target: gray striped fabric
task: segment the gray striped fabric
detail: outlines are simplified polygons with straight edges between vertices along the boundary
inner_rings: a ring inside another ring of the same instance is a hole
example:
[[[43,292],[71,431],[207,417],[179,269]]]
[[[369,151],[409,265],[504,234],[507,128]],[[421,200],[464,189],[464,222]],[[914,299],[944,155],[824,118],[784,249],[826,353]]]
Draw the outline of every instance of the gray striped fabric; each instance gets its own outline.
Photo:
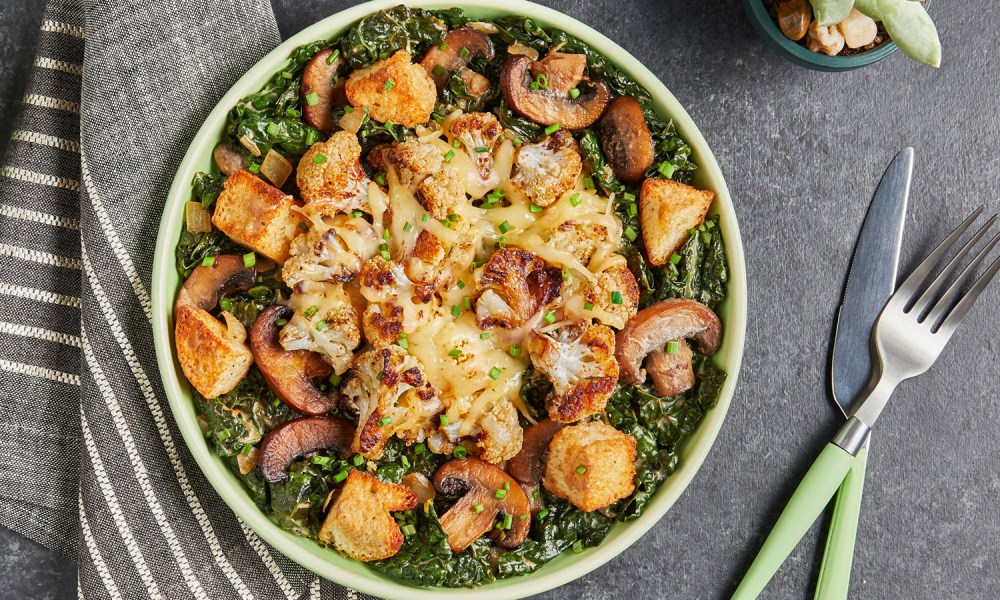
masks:
[[[279,555],[233,515],[200,473],[174,426],[159,380],[151,338],[149,289],[153,248],[164,196],[190,139],[215,102],[240,75],[278,42],[278,31],[267,0],[118,1],[50,0],[24,105],[0,178],[0,523],[78,560],[80,596],[88,598],[356,598],[361,595],[320,579]]]

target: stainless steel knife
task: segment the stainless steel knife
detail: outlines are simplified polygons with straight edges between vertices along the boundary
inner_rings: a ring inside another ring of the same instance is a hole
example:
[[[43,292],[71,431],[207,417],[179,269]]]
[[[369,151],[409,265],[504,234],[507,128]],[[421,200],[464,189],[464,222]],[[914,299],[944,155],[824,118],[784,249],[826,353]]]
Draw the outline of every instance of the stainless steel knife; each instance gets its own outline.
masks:
[[[862,394],[872,376],[870,344],[872,328],[886,302],[895,290],[899,256],[911,180],[914,153],[912,148],[905,148],[897,154],[885,172],[871,202],[855,247],[841,304],[838,312],[830,369],[832,392],[836,406],[845,417],[850,414],[851,404]],[[870,438],[855,459],[852,469],[837,494],[815,596],[817,600],[835,600],[847,597]]]

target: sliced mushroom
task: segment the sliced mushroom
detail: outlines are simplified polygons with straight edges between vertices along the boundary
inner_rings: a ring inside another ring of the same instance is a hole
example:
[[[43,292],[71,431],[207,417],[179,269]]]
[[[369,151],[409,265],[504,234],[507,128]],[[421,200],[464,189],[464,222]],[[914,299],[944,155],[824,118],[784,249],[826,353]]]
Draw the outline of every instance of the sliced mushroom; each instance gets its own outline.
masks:
[[[555,94],[563,96],[569,95],[570,90],[577,87],[583,79],[587,63],[586,55],[582,54],[563,53],[558,51],[550,51],[542,60],[534,62],[531,66],[532,75],[536,78],[540,75],[545,75],[546,89]]]
[[[488,36],[470,27],[460,27],[449,32],[445,38],[443,44],[434,45],[429,49],[420,63],[427,71],[434,81],[437,88],[443,88],[453,70],[464,68],[473,56],[481,56],[491,61],[494,57],[494,48],[492,42]],[[470,93],[474,93],[469,87],[466,81],[467,88]]]
[[[290,320],[294,312],[291,308],[281,305],[273,305],[264,310],[255,321],[251,331],[250,342],[255,361],[269,386],[279,398],[298,412],[309,415],[322,415],[337,405],[337,390],[322,393],[312,385],[311,379],[323,375],[324,371],[315,353],[303,350],[287,351],[280,345],[279,338],[280,326],[276,323],[280,319]]]
[[[620,368],[620,378],[623,382],[635,385],[644,383],[647,373],[642,367],[643,360],[652,352],[663,348],[669,341],[690,340],[698,352],[708,355],[714,353],[721,343],[721,324],[717,316],[710,308],[696,301],[684,299],[669,299],[650,306],[640,311],[618,332],[615,352]]]
[[[549,444],[553,436],[565,425],[550,419],[543,419],[525,430],[521,450],[508,464],[508,470],[513,477],[523,483],[535,485],[540,482],[545,472],[545,462],[547,457]]]
[[[661,348],[654,349],[649,355],[646,361],[645,368],[658,394],[664,397],[671,397],[682,393],[692,388],[696,382],[692,361],[693,354],[690,348],[684,340],[680,340],[676,353],[670,354]]]
[[[233,143],[222,142],[215,147],[213,151],[213,157],[221,173],[227,176],[229,176],[241,169],[246,168],[247,162],[246,156]]]
[[[347,421],[341,418],[329,416],[311,416],[288,421],[280,425],[265,436],[260,446],[259,463],[264,478],[270,483],[279,483],[288,479],[287,468],[293,461],[307,453],[323,449],[333,449],[342,454],[348,453],[355,428]]]
[[[812,9],[808,0],[781,0],[778,6],[778,24],[783,34],[791,40],[798,41],[802,39],[806,34],[812,19]]]
[[[499,468],[477,459],[468,458],[447,462],[438,469],[434,477],[434,484],[438,492],[447,495],[463,494],[440,519],[441,526],[448,538],[449,545],[454,552],[461,552],[484,534],[491,531],[498,536],[497,542],[502,548],[513,548],[524,542],[529,532],[530,518],[521,515],[530,515],[529,501],[523,490],[515,480]],[[510,528],[500,529],[495,527],[498,515],[511,515]]]
[[[217,255],[210,266],[200,266],[195,269],[182,286],[175,304],[175,310],[182,305],[190,305],[205,311],[215,308],[220,298],[231,293],[246,291],[256,283],[256,269],[252,267],[245,267],[242,255]]]
[[[654,161],[654,147],[652,138],[648,129],[642,107],[636,99],[630,96],[618,96],[608,107],[600,124],[600,136],[601,146],[615,174],[624,181],[640,181]]]
[[[302,74],[301,92],[303,117],[306,123],[318,130],[329,133],[333,127],[332,113],[335,109],[347,104],[345,89],[346,79],[338,78],[337,73],[345,62],[339,55],[331,60],[334,50],[329,47],[318,52],[309,60]]]
[[[562,128],[573,130],[582,129],[596,122],[602,115],[610,100],[610,88],[603,82],[593,82],[591,91],[580,94],[576,99],[572,98],[566,93],[559,93],[548,88],[532,90],[530,86],[532,81],[531,67],[534,62],[526,55],[510,55],[505,64],[500,77],[501,90],[507,103],[520,115],[540,124],[548,126],[558,123]],[[564,81],[564,77],[558,77],[558,81]]]

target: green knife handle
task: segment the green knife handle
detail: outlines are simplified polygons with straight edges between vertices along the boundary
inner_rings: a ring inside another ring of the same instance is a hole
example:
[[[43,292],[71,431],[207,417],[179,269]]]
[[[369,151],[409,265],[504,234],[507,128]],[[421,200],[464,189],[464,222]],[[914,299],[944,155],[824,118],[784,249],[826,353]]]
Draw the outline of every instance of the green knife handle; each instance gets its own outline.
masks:
[[[868,453],[867,443],[858,453],[848,474],[840,488],[837,495],[815,594],[815,600],[842,600],[847,598],[865,478]]]
[[[733,600],[751,600],[757,598],[766,585],[828,504],[850,470],[854,457],[840,447],[830,443],[824,449],[808,471],[791,498],[733,596]]]

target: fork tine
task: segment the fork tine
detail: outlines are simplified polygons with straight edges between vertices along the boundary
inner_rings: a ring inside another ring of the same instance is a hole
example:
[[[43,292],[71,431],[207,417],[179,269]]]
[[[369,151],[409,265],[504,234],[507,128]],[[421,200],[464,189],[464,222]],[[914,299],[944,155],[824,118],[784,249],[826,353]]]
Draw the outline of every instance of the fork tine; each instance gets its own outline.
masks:
[[[918,290],[928,275],[950,248],[965,232],[984,210],[985,206],[980,206],[942,242],[928,256],[907,278],[898,288],[890,299],[890,303],[894,304],[901,301],[905,307],[909,307]]]
[[[986,271],[977,279],[975,283],[956,305],[938,329],[936,333],[942,333],[949,337],[969,311],[982,292],[1000,269],[1000,257],[997,257]]]
[[[997,233],[974,258],[929,310],[925,322],[933,327],[940,322],[942,318],[952,305],[951,299],[957,296],[962,286],[974,276],[975,271],[992,250],[1000,241],[1000,233]]]
[[[925,310],[933,306],[939,306],[941,301],[935,302],[935,297],[940,288],[957,272],[961,262],[986,234],[997,220],[997,215],[993,215],[951,260],[937,276],[916,301],[911,311],[917,315],[919,322]],[[959,279],[965,276],[968,269],[965,270]]]

